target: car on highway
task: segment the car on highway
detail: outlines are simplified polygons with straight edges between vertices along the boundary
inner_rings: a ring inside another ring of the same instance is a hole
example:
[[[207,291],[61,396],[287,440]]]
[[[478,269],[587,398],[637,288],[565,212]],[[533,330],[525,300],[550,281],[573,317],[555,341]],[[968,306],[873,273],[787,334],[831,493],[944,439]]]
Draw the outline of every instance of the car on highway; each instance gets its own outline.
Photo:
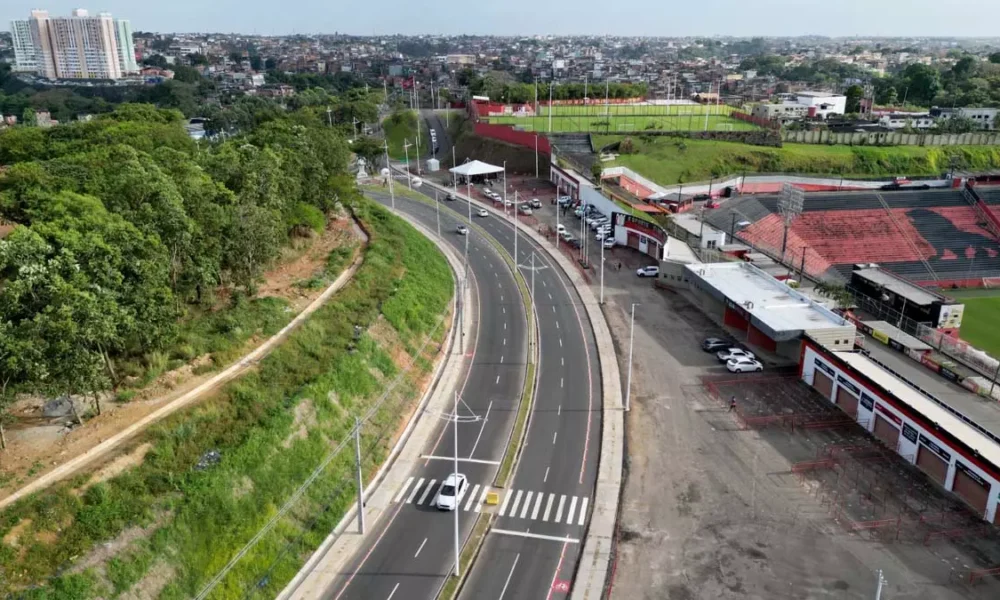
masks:
[[[739,357],[727,361],[726,366],[727,370],[734,373],[751,372],[759,372],[763,370],[763,365],[755,359],[746,357]]]
[[[636,273],[638,277],[658,277],[659,271],[658,266],[645,266],[637,269]]]
[[[489,216],[489,212],[484,208],[479,208],[477,212],[477,216],[482,217],[487,217]]]
[[[530,201],[530,206],[534,209],[538,209],[542,208],[542,204],[540,200],[537,198],[532,198]]]
[[[730,347],[715,353],[720,362],[726,362],[735,358],[744,358],[755,359],[755,355],[751,352],[742,348],[736,347]]]
[[[713,352],[713,353],[733,347],[733,345],[730,341],[720,338],[712,337],[704,339],[701,345],[702,349],[707,352]]]
[[[604,241],[602,246],[606,249],[610,249],[615,247],[617,243],[614,238],[615,237],[607,237]]]
[[[439,510],[451,511],[457,508],[459,498],[463,496],[468,485],[468,481],[465,475],[460,473],[456,474],[453,473],[448,476],[442,484],[437,496],[435,504]]]
[[[456,233],[459,235],[466,235],[468,234],[468,230],[467,226],[461,224],[459,225],[458,225],[456,229]]]
[[[457,195],[453,192],[449,192],[446,197],[445,199],[448,201],[456,201],[457,199]]]

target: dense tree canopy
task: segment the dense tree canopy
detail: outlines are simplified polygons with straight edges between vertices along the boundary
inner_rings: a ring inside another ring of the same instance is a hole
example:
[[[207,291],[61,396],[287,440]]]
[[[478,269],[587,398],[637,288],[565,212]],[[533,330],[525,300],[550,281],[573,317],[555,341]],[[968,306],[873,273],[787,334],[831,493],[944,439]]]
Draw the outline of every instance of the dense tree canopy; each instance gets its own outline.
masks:
[[[115,361],[152,352],[171,342],[177,320],[187,304],[211,301],[218,287],[252,294],[263,270],[293,235],[320,225],[350,181],[346,173],[348,150],[342,122],[331,128],[324,112],[308,107],[293,113],[273,113],[251,126],[244,135],[211,145],[196,145],[183,130],[181,113],[145,105],[123,105],[112,113],[91,121],[47,129],[15,127],[0,132],[0,217],[16,226],[0,243],[0,390],[5,400],[14,392],[93,394],[118,384]]]

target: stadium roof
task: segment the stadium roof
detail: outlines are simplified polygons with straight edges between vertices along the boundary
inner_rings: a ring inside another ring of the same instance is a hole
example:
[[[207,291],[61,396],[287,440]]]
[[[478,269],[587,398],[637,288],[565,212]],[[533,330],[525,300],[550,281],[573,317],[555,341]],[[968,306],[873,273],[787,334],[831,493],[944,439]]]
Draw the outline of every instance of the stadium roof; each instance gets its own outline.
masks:
[[[477,176],[500,173],[504,172],[504,168],[493,165],[477,160],[474,160],[449,169],[450,172],[467,177]]]
[[[927,290],[878,267],[856,269],[853,273],[891,292],[897,296],[902,297],[913,304],[923,306],[931,305],[934,301],[944,301],[945,297]]]
[[[703,283],[698,287],[709,288],[717,296],[724,296],[726,300],[742,308],[751,316],[753,323],[776,341],[793,339],[805,332],[824,329],[855,328],[851,323],[803,294],[795,290],[756,267],[746,262],[726,262],[686,266],[691,281]]]

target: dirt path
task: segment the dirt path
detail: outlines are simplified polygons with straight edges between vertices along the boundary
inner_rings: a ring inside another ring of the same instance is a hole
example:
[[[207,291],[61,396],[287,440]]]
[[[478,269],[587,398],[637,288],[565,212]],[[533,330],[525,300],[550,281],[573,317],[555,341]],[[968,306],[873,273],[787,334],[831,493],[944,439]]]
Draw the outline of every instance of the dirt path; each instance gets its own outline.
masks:
[[[0,500],[0,510],[26,496],[39,491],[59,481],[72,476],[103,457],[153,424],[205,397],[226,383],[242,375],[270,353],[351,280],[363,261],[368,238],[355,222],[352,230],[363,243],[357,248],[350,264],[325,290],[298,314],[284,328],[233,364],[218,373],[189,381],[183,389],[174,391],[172,398],[154,411],[127,425],[115,421],[112,431],[118,431],[106,439],[100,439],[98,444],[84,450],[79,454],[38,477]],[[125,421],[120,414],[117,421]]]

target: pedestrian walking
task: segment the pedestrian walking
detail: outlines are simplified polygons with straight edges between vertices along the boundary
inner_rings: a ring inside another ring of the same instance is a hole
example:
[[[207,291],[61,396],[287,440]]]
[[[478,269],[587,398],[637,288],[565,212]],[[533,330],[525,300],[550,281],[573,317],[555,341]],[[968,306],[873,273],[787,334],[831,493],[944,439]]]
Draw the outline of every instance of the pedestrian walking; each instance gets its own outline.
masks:
[[[729,412],[733,412],[736,408],[736,398],[734,394],[731,398],[729,405]]]

